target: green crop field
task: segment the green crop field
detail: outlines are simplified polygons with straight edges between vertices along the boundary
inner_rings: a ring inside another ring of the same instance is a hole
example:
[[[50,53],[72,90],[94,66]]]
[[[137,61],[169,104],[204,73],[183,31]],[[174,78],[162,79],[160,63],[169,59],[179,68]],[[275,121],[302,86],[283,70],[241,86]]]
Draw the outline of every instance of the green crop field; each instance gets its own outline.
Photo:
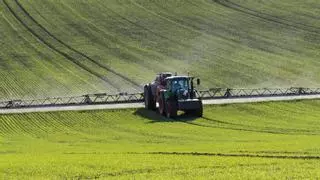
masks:
[[[320,0],[280,0],[259,1],[255,0],[89,0],[0,0],[0,100],[54,96],[72,96],[103,92],[111,93],[141,91],[142,85],[153,80],[157,72],[168,71],[194,75],[202,79],[201,89],[216,87],[241,88],[288,87],[320,87]],[[57,112],[0,115],[0,179],[159,179],[320,179],[320,100],[303,101],[205,106],[203,118],[194,118],[183,115],[177,119],[167,119],[154,112],[141,109]]]
[[[1,35],[0,48],[0,99],[12,98],[75,95],[100,92],[139,91],[142,84],[151,81],[158,71],[168,71],[191,74],[202,78],[203,88],[214,87],[265,87],[320,86],[319,60],[320,44],[320,0],[299,1],[285,0],[280,1],[274,0],[265,1],[243,0],[220,1],[216,0],[125,0],[65,0],[61,1],[49,0],[0,0],[0,31]]]
[[[309,100],[307,101],[281,102],[212,106],[205,107],[203,118],[194,119],[190,117],[183,116],[175,120],[166,119],[155,113],[142,109],[103,111],[37,113],[0,116],[0,179],[88,179],[101,178],[132,179],[136,178],[155,179],[218,179],[316,179],[320,177],[320,123],[320,100]]]

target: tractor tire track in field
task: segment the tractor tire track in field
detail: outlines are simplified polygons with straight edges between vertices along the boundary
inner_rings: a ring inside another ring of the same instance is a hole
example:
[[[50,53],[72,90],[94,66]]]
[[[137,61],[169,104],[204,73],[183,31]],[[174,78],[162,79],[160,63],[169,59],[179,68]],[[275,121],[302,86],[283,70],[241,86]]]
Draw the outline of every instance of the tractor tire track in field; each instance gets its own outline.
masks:
[[[108,80],[100,74],[97,73],[93,71],[89,68],[77,61],[75,58],[68,54],[60,50],[56,47],[50,43],[45,40],[44,38],[39,35],[24,22],[14,11],[5,0],[3,0],[3,1],[5,5],[11,13],[26,29],[40,41],[50,49],[56,52],[64,57],[68,60],[75,64],[84,70],[97,77],[107,83],[113,86],[113,84]],[[36,21],[35,23],[37,24]]]
[[[28,47],[32,49],[35,52],[42,58],[49,62],[53,65],[59,69],[66,69],[62,65],[58,63],[42,52],[37,48],[35,44],[25,37],[23,34],[19,33],[18,29],[16,28],[4,14],[2,14],[2,16],[6,22],[12,29],[15,32],[16,36],[20,38],[23,42],[24,43],[28,44]],[[38,79],[38,81],[35,81],[35,78],[30,78],[29,83],[33,84],[33,88],[40,90],[40,92],[45,92],[48,90],[43,88],[45,87],[39,86],[39,79],[43,82],[46,82],[46,84],[51,84],[42,76],[36,76],[36,79]],[[35,76],[34,71],[31,66],[24,62],[25,57],[21,56],[17,55],[18,56],[13,56],[14,60],[19,60],[19,63],[23,64],[25,72],[32,75],[33,76]],[[23,54],[28,54],[28,52],[24,49],[19,49],[15,48],[15,52],[18,54],[23,52]],[[11,92],[14,92],[14,94],[18,94],[15,89],[10,89]],[[65,89],[67,89],[66,85],[59,86]],[[19,58],[23,58],[20,61]],[[46,68],[48,67],[46,66],[42,66]]]
[[[40,35],[36,32],[25,22],[18,15],[9,5],[6,1],[7,0],[3,1],[5,5],[17,20],[26,28],[38,39],[47,46],[51,49],[55,51],[83,69],[109,84],[115,88],[119,91],[121,91],[120,87],[118,86],[102,75],[94,71],[85,65],[79,62],[75,56],[74,58],[74,55],[64,52],[54,45]],[[58,38],[51,33],[31,16],[18,1],[19,0],[15,0],[16,5],[19,7],[26,17],[27,18],[28,18],[50,38],[55,41],[60,45],[63,47],[79,56],[84,58],[88,60],[92,63],[103,69],[104,69],[121,78],[135,86],[141,89],[140,85],[127,77],[100,63],[83,53],[75,49]]]
[[[275,23],[288,27],[292,29],[301,30],[311,33],[319,35],[320,33],[319,28],[317,27],[312,26],[296,22],[291,21],[283,18],[278,17],[268,14],[257,11],[240,5],[235,3],[228,0],[213,0],[213,2],[225,7],[242,13],[258,18],[263,19],[263,20]]]
[[[92,70],[76,60],[75,58],[68,54],[60,50],[56,47],[50,43],[45,40],[44,38],[39,35],[24,22],[14,11],[5,0],[3,0],[3,1],[5,5],[11,13],[26,29],[40,41],[50,49],[56,52],[61,55],[65,58],[78,66],[84,70],[97,77],[107,83],[113,86],[114,86],[112,83],[100,74],[93,71]],[[36,24],[38,23],[36,22],[35,22]]]
[[[102,33],[104,38],[109,40],[110,45],[111,44],[117,44],[124,48],[126,50],[128,50],[128,52],[123,52],[122,50],[120,55],[118,49],[114,50],[115,49],[107,49],[108,53],[109,54],[116,57],[122,56],[121,57],[126,56],[122,59],[129,60],[130,60],[130,62],[142,67],[142,68],[147,69],[153,69],[155,65],[153,65],[140,60],[143,60],[132,53],[132,52],[136,53],[140,55],[143,54],[147,56],[148,57],[143,59],[154,59],[154,56],[150,54],[145,54],[146,52],[140,49],[128,44],[126,41],[118,39],[114,39],[111,34],[110,34],[95,24],[93,23],[86,17],[77,12],[71,12],[75,15],[87,22],[90,26],[89,28],[98,32]],[[104,3],[101,3],[101,7],[108,10],[109,11],[106,11],[107,17],[103,14],[101,14],[101,17],[105,18],[109,18],[116,19],[116,18],[111,17],[107,12],[110,12],[117,15],[117,17],[119,17],[118,13],[111,9],[107,6],[104,6]],[[100,40],[94,40],[94,42],[104,47],[109,45],[107,45],[102,39]],[[68,4],[64,3],[62,4],[71,11],[75,11]],[[125,24],[129,24],[128,23],[124,23],[119,20],[116,20],[117,22]],[[126,18],[121,16],[120,18],[124,20],[126,20]],[[135,22],[127,21],[131,24]],[[150,31],[152,30],[147,29]]]
[[[127,77],[121,74],[106,66],[96,61],[90,57],[83,53],[70,46],[61,40],[59,39],[51,33],[44,27],[33,18],[27,11],[19,2],[20,1],[16,0],[15,1],[21,10],[35,23],[42,29],[50,36],[57,41],[69,49],[87,59],[98,66],[120,77],[130,83],[134,85],[140,89],[141,89],[140,85],[137,83],[133,81]],[[112,86],[116,87],[115,85]],[[110,81],[109,83],[111,84]],[[121,90],[120,88],[119,90]]]
[[[62,69],[66,71],[71,72],[69,68],[67,68],[63,65],[58,62],[54,59],[51,58],[51,56],[44,54],[40,49],[36,48],[36,44],[24,36],[24,34],[19,33],[18,29],[16,28],[4,14],[2,14],[2,16],[15,32],[16,32],[17,36],[21,38],[24,42],[28,44],[29,48],[30,47],[36,52],[40,55],[40,57],[47,61],[53,65],[58,69]],[[72,91],[65,85],[60,84],[62,85],[59,87],[62,87],[68,91]],[[84,81],[86,80],[77,75],[72,75],[74,76],[78,79]],[[35,84],[33,85],[39,84],[37,80],[37,82],[34,80],[36,79],[32,80],[31,84]],[[41,76],[37,76],[37,78],[40,78],[46,82],[48,82]],[[45,48],[49,48],[46,46],[42,47]],[[32,38],[34,38],[32,34],[31,33]],[[38,39],[35,39],[35,41],[38,41]],[[77,88],[79,88],[80,89],[78,85]],[[30,73],[32,70],[31,68]],[[72,86],[75,87],[75,85]],[[11,89],[10,89],[11,91],[13,90]],[[36,88],[39,89],[41,88]],[[16,92],[15,94],[17,94]]]
[[[172,155],[191,156],[207,156],[226,157],[232,157],[251,158],[262,158],[281,159],[292,159],[311,160],[319,160],[320,158],[320,156],[303,156],[299,155],[295,156],[277,155],[273,155],[255,154],[236,154],[218,153],[199,152],[148,152],[144,153],[134,152],[130,152],[127,154],[138,154],[157,155]]]

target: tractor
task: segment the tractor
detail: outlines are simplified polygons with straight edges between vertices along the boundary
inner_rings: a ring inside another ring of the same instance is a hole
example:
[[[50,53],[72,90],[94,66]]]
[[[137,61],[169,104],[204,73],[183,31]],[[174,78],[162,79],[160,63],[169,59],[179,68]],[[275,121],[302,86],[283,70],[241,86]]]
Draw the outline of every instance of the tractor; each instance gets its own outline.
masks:
[[[203,107],[201,99],[196,97],[196,91],[194,88],[194,77],[188,76],[178,76],[171,73],[159,73],[154,82],[144,86],[144,92],[145,108],[151,110],[157,110],[157,103],[158,105],[158,112],[168,118],[173,118],[177,117],[179,111],[183,111],[187,114],[199,117],[202,117],[203,113]],[[197,79],[197,85],[200,85],[200,79]]]

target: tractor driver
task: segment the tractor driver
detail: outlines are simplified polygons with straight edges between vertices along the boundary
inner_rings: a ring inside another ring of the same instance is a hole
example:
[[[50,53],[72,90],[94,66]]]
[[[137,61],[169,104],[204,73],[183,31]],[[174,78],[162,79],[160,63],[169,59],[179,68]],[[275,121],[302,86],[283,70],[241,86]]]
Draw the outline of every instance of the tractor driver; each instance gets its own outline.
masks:
[[[173,92],[177,91],[177,90],[181,89],[181,85],[178,81],[174,81],[173,84]]]

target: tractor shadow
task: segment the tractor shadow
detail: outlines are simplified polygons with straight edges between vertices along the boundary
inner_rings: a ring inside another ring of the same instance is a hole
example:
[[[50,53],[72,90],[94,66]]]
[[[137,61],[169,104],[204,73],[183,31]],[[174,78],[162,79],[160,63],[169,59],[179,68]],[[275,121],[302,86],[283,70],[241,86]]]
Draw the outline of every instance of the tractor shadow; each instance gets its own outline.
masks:
[[[173,118],[168,118],[158,113],[159,112],[144,109],[140,108],[142,109],[138,109],[133,113],[134,115],[142,117],[142,118],[150,120],[151,121],[146,123],[161,123],[178,122],[186,122],[193,121],[197,119],[197,117],[183,113],[178,115],[177,117]]]

